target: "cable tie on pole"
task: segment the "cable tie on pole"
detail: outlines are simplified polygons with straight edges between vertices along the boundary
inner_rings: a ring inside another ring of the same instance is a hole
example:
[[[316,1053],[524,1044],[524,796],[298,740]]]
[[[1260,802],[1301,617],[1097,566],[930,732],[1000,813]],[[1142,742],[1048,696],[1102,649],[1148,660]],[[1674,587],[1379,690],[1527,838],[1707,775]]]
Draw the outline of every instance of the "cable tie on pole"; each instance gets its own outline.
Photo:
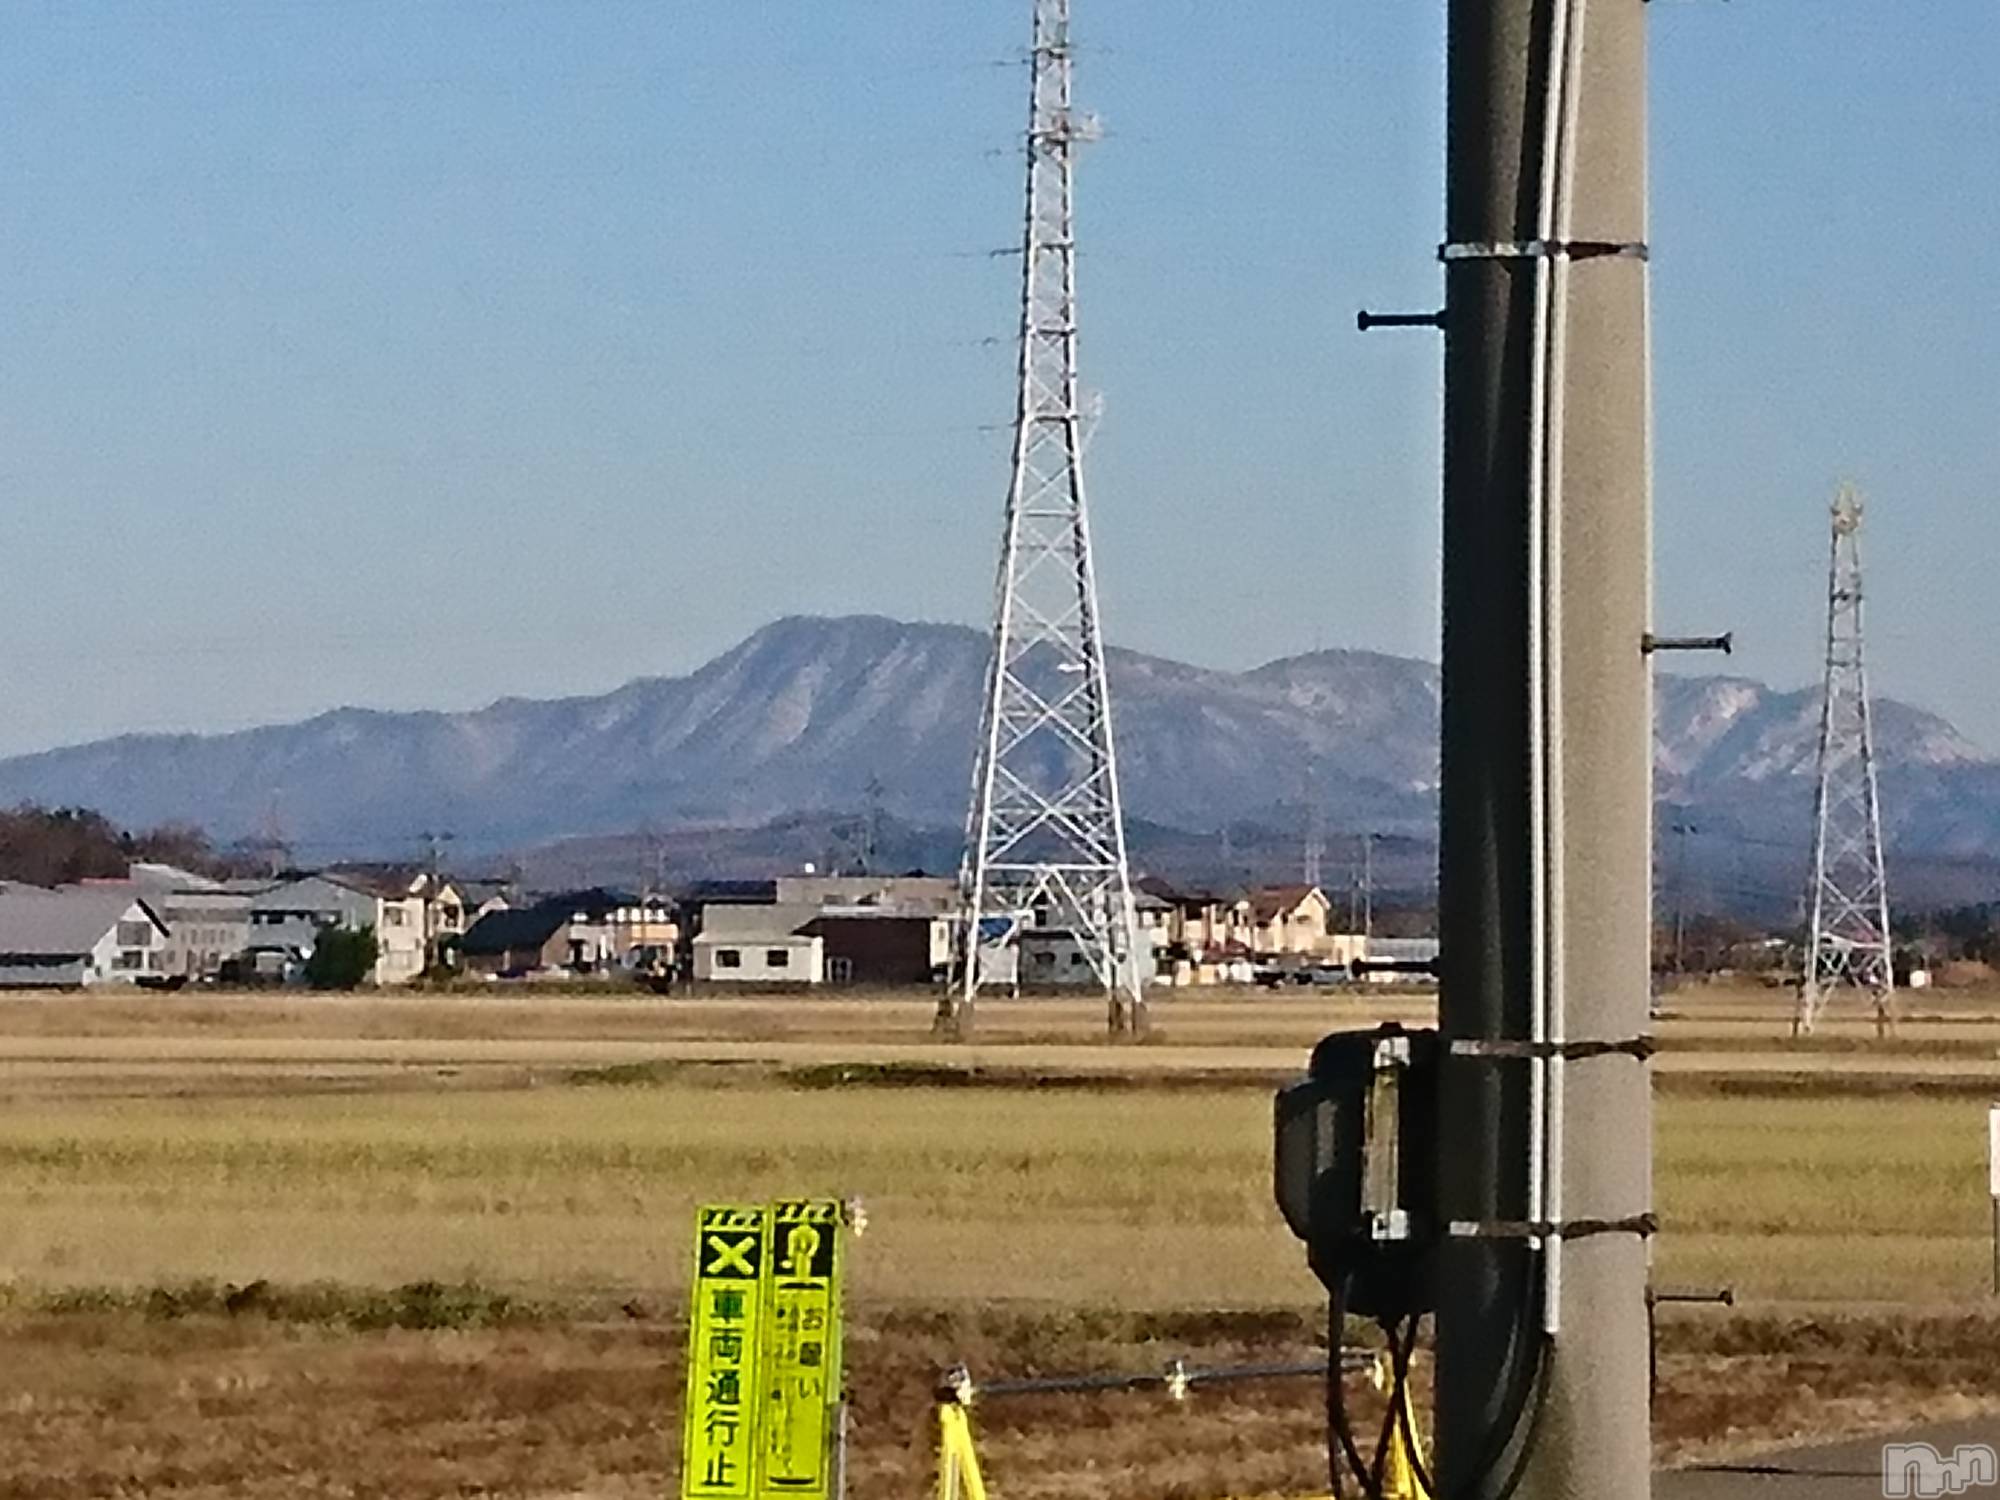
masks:
[[[1588,1060],[1609,1056],[1628,1056],[1643,1062],[1655,1055],[1658,1049],[1657,1040],[1649,1035],[1619,1040],[1595,1040],[1547,1041],[1467,1038],[1455,1039],[1450,1043],[1450,1054],[1459,1057],[1504,1060],[1556,1059],[1567,1062]]]
[[[1575,240],[1537,240],[1522,241],[1480,242],[1447,242],[1440,245],[1437,254],[1440,261],[1448,264],[1467,261],[1508,260],[1627,258],[1647,261],[1650,257],[1649,244],[1637,241]]]
[[[1446,1225],[1449,1238],[1482,1240],[1503,1239],[1553,1239],[1570,1240],[1590,1238],[1608,1234],[1629,1234],[1648,1239],[1658,1232],[1658,1215],[1648,1212],[1616,1219],[1579,1218],[1560,1221],[1498,1220],[1455,1220]]]

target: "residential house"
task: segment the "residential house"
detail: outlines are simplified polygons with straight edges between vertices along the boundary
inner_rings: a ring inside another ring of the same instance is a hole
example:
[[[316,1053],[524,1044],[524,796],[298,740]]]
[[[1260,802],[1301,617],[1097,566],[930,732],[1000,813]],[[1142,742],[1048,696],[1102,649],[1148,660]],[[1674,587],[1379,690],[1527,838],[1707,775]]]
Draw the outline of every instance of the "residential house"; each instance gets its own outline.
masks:
[[[385,910],[383,914],[394,930],[394,944],[399,950],[414,941],[419,953],[416,974],[441,961],[466,927],[463,897],[449,880],[423,867],[411,864],[354,862],[330,866],[324,873],[332,878],[345,881],[398,906],[414,900],[419,921],[414,929]],[[381,928],[377,928],[378,941],[389,947]],[[399,972],[405,960],[399,959],[396,965]]]
[[[450,883],[460,899],[463,929],[468,931],[474,922],[493,911],[507,909],[517,904],[512,882],[481,879],[456,878]]]
[[[1264,958],[1317,957],[1327,954],[1332,906],[1325,894],[1313,885],[1285,885],[1260,888],[1249,897],[1251,925],[1250,946],[1257,955]]]
[[[48,889],[9,883],[0,886],[0,987],[73,988],[164,979],[168,928],[142,895],[125,883]]]
[[[681,931],[674,904],[666,895],[645,894],[621,896],[600,915],[606,930],[608,958],[619,967],[637,972],[661,973],[674,969]]]
[[[664,895],[638,894],[602,888],[592,888],[544,898],[537,906],[560,906],[568,909],[572,951],[568,966],[585,973],[618,969],[659,973],[673,968],[681,932],[675,903]]]
[[[1183,891],[1150,876],[1136,883],[1142,924],[1151,930],[1160,976],[1173,985],[1199,985],[1248,981],[1252,969],[1254,930],[1251,899],[1240,896],[1225,896],[1203,891]]]
[[[434,882],[426,873],[420,893],[425,897],[425,927],[428,956],[435,961],[443,964],[469,926],[464,895],[450,879],[440,876]]]
[[[561,904],[490,911],[472,924],[459,940],[460,961],[466,972],[479,975],[516,976],[566,967],[571,957],[570,910]]]
[[[1056,928],[1028,927],[1021,929],[1013,940],[1017,955],[1017,977],[1019,988],[1028,989],[1098,986],[1102,983],[1082,943],[1071,930]],[[1119,976],[1122,985],[1135,969],[1142,984],[1151,983],[1156,973],[1156,957],[1147,931],[1140,929],[1136,948]]]
[[[816,935],[823,941],[822,976],[825,983],[864,986],[928,985],[942,978],[950,969],[961,897],[957,878],[913,875],[783,875],[774,882],[776,904],[818,908],[818,916],[803,929],[805,935]]]
[[[164,863],[134,861],[129,867],[129,884],[145,898],[169,930],[169,942],[163,958],[165,973],[193,979],[214,979],[226,964],[240,957],[249,946],[252,885],[220,881]]]
[[[378,958],[369,982],[384,986],[410,983],[423,971],[426,961],[426,903],[422,893],[411,894],[407,883],[395,876],[350,869],[295,877],[252,895],[250,915],[251,951],[276,949],[309,958],[322,929],[332,926],[373,929],[378,945]]]
[[[824,977],[824,939],[812,928],[822,911],[817,905],[742,904],[712,903],[701,909],[701,928],[691,942],[693,980],[706,983],[820,984]]]

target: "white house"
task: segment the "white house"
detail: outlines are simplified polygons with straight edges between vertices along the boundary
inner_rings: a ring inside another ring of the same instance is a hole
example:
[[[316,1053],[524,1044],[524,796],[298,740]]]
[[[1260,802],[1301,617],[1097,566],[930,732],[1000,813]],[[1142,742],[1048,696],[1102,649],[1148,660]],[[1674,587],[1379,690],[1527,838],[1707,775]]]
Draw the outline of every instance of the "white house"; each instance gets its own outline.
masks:
[[[1082,944],[1073,932],[1065,929],[1026,927],[1014,939],[1018,957],[1017,982],[1023,988],[1097,986],[1102,984]],[[1143,926],[1137,930],[1135,951],[1129,955],[1118,978],[1121,988],[1135,971],[1141,984],[1151,983],[1156,971],[1153,931]]]
[[[66,887],[54,890],[8,883],[0,886],[0,986],[76,988],[165,977],[163,958],[168,942],[168,929],[145,900],[125,885]]]
[[[224,883],[172,865],[137,860],[129,866],[129,880],[166,925],[170,935],[164,962],[166,973],[194,978],[214,978],[225,962],[238,958],[249,946],[251,890],[240,883]]]
[[[808,930],[822,914],[819,906],[794,903],[753,905],[711,904],[702,908],[701,930],[692,943],[692,976],[697,982],[791,984],[820,984],[824,977],[824,939]]]

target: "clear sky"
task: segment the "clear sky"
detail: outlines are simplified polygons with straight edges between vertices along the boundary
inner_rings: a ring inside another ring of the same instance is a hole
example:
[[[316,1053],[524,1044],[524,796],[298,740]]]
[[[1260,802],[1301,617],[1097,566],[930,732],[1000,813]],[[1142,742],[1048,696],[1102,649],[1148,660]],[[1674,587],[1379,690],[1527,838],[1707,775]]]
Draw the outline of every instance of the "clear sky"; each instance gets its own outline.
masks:
[[[605,688],[636,674],[683,671],[781,613],[865,611],[984,624],[1003,492],[1018,262],[991,254],[1018,234],[1026,0],[463,0],[7,0],[0,8],[0,501],[12,532],[0,609],[0,751],[137,729],[238,727],[346,703],[443,707]],[[1108,632],[1117,643],[1224,667],[1335,644],[1435,655],[1438,367],[1431,335],[1354,333],[1354,309],[1434,307],[1441,198],[1442,0],[1076,1],[1080,94],[1108,126],[1080,175],[1084,379],[1106,402],[1090,475]],[[1791,687],[1817,674],[1827,503],[1841,475],[1866,489],[1875,688],[1937,708],[2000,749],[1994,520],[1999,514],[2000,9],[1989,0],[1661,0],[1653,6],[1660,628],[1739,632],[1738,668]]]

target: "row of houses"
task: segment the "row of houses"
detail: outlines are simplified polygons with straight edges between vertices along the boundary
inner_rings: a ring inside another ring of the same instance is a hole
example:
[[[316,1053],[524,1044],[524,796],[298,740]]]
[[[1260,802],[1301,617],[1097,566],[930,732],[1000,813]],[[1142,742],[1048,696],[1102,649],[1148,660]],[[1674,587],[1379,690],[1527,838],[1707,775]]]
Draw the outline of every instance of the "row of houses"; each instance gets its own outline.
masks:
[[[696,890],[684,903],[691,977],[701,983],[897,985],[933,982],[947,974],[955,960],[960,892],[954,880],[917,875],[891,878],[802,876]],[[1146,981],[1176,985],[1245,983],[1268,971],[1348,968],[1363,960],[1424,964],[1436,956],[1435,940],[1375,938],[1336,929],[1334,905],[1320,888],[1304,885],[1267,887],[1227,894],[1181,891],[1157,881],[1145,881],[1135,893],[1138,945],[1132,961]],[[1034,988],[1095,985],[1099,982],[1081,943],[1068,930],[1039,925],[1027,913],[1019,923],[1002,923],[979,957],[989,979]]]
[[[960,898],[956,880],[930,876],[793,876],[698,885],[677,899],[592,889],[517,903],[499,889],[407,867],[354,865],[266,880],[213,880],[171,866],[137,863],[125,878],[51,890],[0,883],[0,985],[83,986],[106,983],[281,982],[297,978],[328,928],[372,929],[378,953],[368,981],[383,986],[406,984],[434,967],[495,979],[632,972],[715,985],[914,985],[938,981],[954,964]],[[1147,881],[1136,894],[1140,946],[1131,961],[1148,981],[1180,985],[1248,981],[1261,970],[1345,964],[1384,954],[1384,943],[1335,930],[1331,901],[1314,886],[1280,886],[1227,894],[1182,891]],[[998,978],[1032,987],[1096,984],[1096,976],[1075,936],[1025,915],[982,951],[982,964],[1006,964]]]
[[[216,880],[170,866],[135,862],[123,880],[97,880],[51,889],[0,882],[0,985],[78,987],[117,982],[169,985],[196,981],[283,982],[297,978],[327,929],[371,930],[378,953],[367,982],[387,986],[407,984],[435,966],[491,973],[555,969],[589,973],[631,965],[671,966],[679,937],[670,902],[594,890],[553,899],[516,912],[498,889],[405,867],[360,864],[271,879]],[[523,930],[536,932],[531,948],[524,948]]]

